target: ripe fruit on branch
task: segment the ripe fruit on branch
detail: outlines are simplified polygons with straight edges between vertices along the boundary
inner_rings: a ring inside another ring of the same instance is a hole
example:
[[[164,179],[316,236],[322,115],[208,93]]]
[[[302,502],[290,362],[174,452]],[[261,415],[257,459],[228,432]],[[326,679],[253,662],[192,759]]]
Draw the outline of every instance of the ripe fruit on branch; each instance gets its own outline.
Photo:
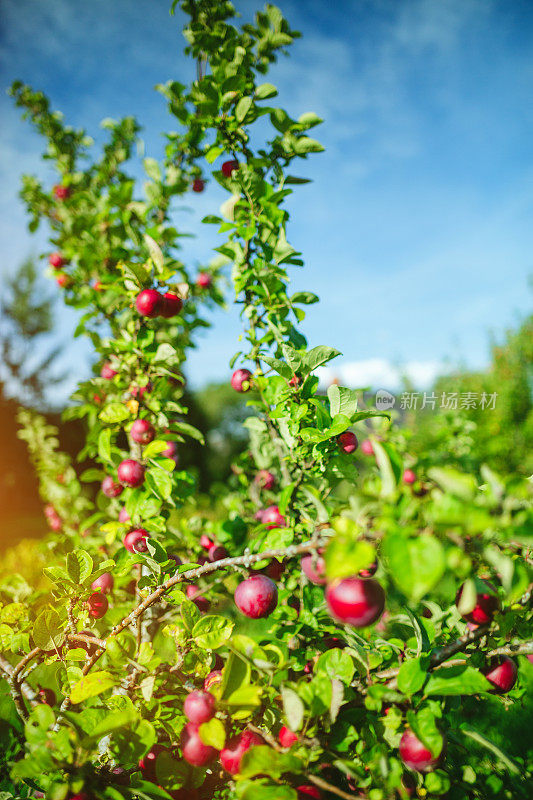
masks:
[[[198,586],[194,585],[188,585],[186,589],[186,596],[194,602],[198,609],[202,612],[208,611],[210,604],[209,600],[204,596],[197,594],[201,591]]]
[[[278,739],[282,747],[290,748],[294,743],[298,741],[298,735],[285,726],[283,726],[280,730],[278,735]]]
[[[71,282],[71,278],[66,274],[65,273],[61,273],[57,276],[56,281],[57,285],[61,287],[61,288],[65,288],[69,286]]]
[[[277,607],[278,595],[276,584],[267,576],[258,574],[246,579],[240,583],[235,591],[234,598],[236,604],[240,611],[248,617],[255,619],[266,617]]]
[[[88,606],[90,616],[96,619],[102,618],[106,613],[108,609],[108,601],[104,594],[98,591],[90,596],[86,602],[87,608]]]
[[[155,437],[156,433],[154,428],[146,419],[136,419],[130,430],[131,438],[136,442],[145,445],[151,442]]]
[[[131,521],[131,517],[124,506],[120,511],[118,519],[120,523],[126,523],[130,521]]]
[[[91,587],[95,592],[101,590],[104,594],[112,591],[114,584],[114,579],[111,573],[106,572],[97,578],[92,582]]]
[[[209,549],[208,558],[210,562],[215,562],[228,557],[228,552],[225,547],[219,545],[215,545]]]
[[[316,558],[312,555],[307,555],[301,558],[301,566],[304,573],[310,582],[316,585],[322,585],[326,584],[325,567],[325,561],[323,557],[319,556]]]
[[[185,715],[189,721],[198,725],[208,721],[215,715],[215,699],[211,693],[200,691],[194,691],[189,693],[185,699],[183,709]]]
[[[59,200],[65,200],[71,195],[71,191],[70,187],[59,184],[53,187],[53,193],[55,198]]]
[[[180,313],[183,305],[182,299],[174,293],[170,292],[166,292],[163,296],[160,312],[160,315],[166,318],[170,318]]]
[[[192,188],[193,192],[200,193],[204,191],[205,185],[204,181],[203,180],[199,178],[195,178],[192,184]]]
[[[506,656],[498,656],[490,659],[489,663],[482,671],[488,681],[494,686],[493,693],[500,694],[504,694],[510,691],[516,682],[518,672],[516,664],[513,659]]]
[[[361,447],[361,451],[366,455],[374,455],[374,451],[372,442],[368,439],[367,439],[362,442]]]
[[[120,483],[129,487],[134,488],[141,486],[144,481],[145,467],[134,459],[124,459],[119,465],[117,471],[118,479]]]
[[[428,772],[433,770],[439,763],[440,757],[434,757],[432,754],[410,729],[406,729],[402,736],[399,747],[400,758],[407,768],[420,772]]]
[[[200,538],[200,546],[207,550],[209,550],[214,546],[214,542],[206,535],[202,534]]]
[[[272,505],[263,511],[261,515],[261,522],[271,529],[279,527],[286,527],[287,523],[285,517],[281,514],[277,505]]]
[[[261,489],[271,490],[274,486],[276,482],[275,476],[269,471],[265,469],[261,469],[255,476],[254,481]]]
[[[364,579],[356,577],[352,577],[332,582],[326,589],[326,600],[331,615],[340,621],[356,627],[364,627],[372,624],[382,615],[385,604],[385,593],[381,585],[374,579]]]
[[[149,393],[152,391],[153,387],[152,383],[149,380],[145,386],[139,387],[134,385],[130,385],[129,390],[130,395],[134,398],[142,399],[145,393]]]
[[[178,454],[177,443],[174,441],[167,441],[167,447],[160,454],[161,456],[172,459],[177,462],[178,460]]]
[[[367,567],[360,570],[358,576],[362,578],[368,578],[373,576],[376,572],[378,568],[378,563],[375,561]]]
[[[101,489],[104,495],[110,498],[114,498],[120,495],[123,491],[123,487],[119,483],[115,482],[111,476],[106,476],[102,481],[101,485]]]
[[[41,687],[38,691],[37,696],[37,700],[39,703],[44,704],[51,706],[55,705],[56,701],[56,696],[54,691],[49,688]]]
[[[264,744],[263,740],[259,735],[247,730],[238,736],[230,740],[225,748],[220,752],[220,762],[223,768],[233,776],[239,773],[243,755],[250,747]]]
[[[354,452],[358,446],[358,441],[356,435],[352,432],[348,431],[341,434],[337,437],[337,441],[341,450],[346,454],[350,454]]]
[[[285,561],[281,561],[281,562],[276,559],[272,559],[266,567],[261,572],[266,575],[270,578],[275,581],[279,580],[281,576],[284,572],[286,567]]]
[[[204,680],[203,687],[204,691],[208,691],[212,687],[222,682],[222,672],[220,669],[216,669],[211,671]]]
[[[474,607],[465,611],[461,606],[461,600],[466,584],[463,584],[458,591],[455,600],[458,609],[463,619],[476,625],[485,624],[491,622],[495,613],[499,608],[499,599],[493,586],[485,581],[478,581],[477,592]]]
[[[199,726],[192,722],[188,722],[182,732],[180,743],[183,757],[190,765],[199,767],[206,765],[216,757],[217,751],[212,747],[204,744],[199,735]]]
[[[165,747],[159,744],[154,744],[147,754],[139,760],[138,765],[144,780],[152,782],[156,782],[156,760],[160,754],[168,751]]]
[[[163,299],[160,293],[154,289],[145,289],[140,292],[137,297],[135,302],[137,310],[142,316],[153,318],[160,314],[163,303]]]
[[[413,470],[409,469],[405,469],[403,473],[403,481],[404,483],[409,485],[413,484],[416,480],[416,475]]]
[[[212,282],[212,278],[209,274],[204,272],[200,272],[197,277],[196,283],[199,288],[205,289],[210,287]]]
[[[147,538],[148,540],[148,532],[142,528],[130,530],[126,535],[123,540],[124,547],[131,553],[143,553],[148,551]]]
[[[239,169],[239,162],[234,159],[223,162],[221,168],[222,174],[227,178],[231,177],[233,172]]]
[[[251,386],[252,373],[248,369],[242,368],[235,371],[234,372],[231,379],[231,385],[234,390],[240,393],[244,393],[250,390]]]
[[[67,262],[65,258],[58,252],[54,252],[49,255],[48,261],[51,267],[55,269],[59,269],[63,267]]]
[[[102,365],[100,373],[101,378],[108,380],[111,379],[119,373],[107,362]]]
[[[308,798],[312,798],[315,800],[321,800],[322,794],[318,787],[309,784],[305,784],[297,787],[298,800],[308,800]]]

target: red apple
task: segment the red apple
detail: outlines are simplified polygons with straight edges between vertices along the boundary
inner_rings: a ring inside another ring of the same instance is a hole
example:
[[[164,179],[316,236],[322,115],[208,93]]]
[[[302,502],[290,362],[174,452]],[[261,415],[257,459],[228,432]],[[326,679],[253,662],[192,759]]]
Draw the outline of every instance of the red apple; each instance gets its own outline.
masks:
[[[298,800],[307,800],[308,798],[312,798],[315,800],[321,800],[322,794],[316,786],[305,784],[297,787]]]
[[[381,585],[374,579],[363,579],[356,577],[350,577],[330,583],[326,590],[326,599],[330,614],[340,621],[356,627],[365,627],[375,622],[383,613],[385,602],[385,593]]]
[[[233,172],[239,169],[239,162],[234,159],[223,162],[221,169],[223,176],[227,178],[231,177]]]
[[[413,470],[409,469],[405,469],[403,473],[403,482],[408,485],[413,484],[416,480],[416,475]]]
[[[148,540],[148,532],[142,528],[130,530],[126,535],[123,540],[124,547],[131,553],[143,553],[148,551],[147,538]]]
[[[91,587],[94,591],[101,590],[104,594],[112,591],[114,584],[114,579],[112,573],[105,572],[100,576],[92,582]]]
[[[288,382],[291,387],[293,388],[297,388],[300,384],[301,380],[299,376],[295,375],[288,381]]]
[[[138,765],[144,780],[156,783],[156,762],[160,753],[167,752],[166,748],[159,744],[156,744],[139,760]]]
[[[358,576],[362,578],[368,578],[373,576],[376,572],[378,568],[378,564],[376,560],[372,564],[367,567],[360,570]]]
[[[234,372],[231,379],[231,385],[234,390],[240,393],[244,393],[250,390],[251,386],[252,373],[248,369],[242,368],[235,371]]]
[[[367,439],[362,442],[361,447],[361,451],[366,455],[374,455],[374,451],[372,442],[368,439]]]
[[[274,581],[278,581],[285,570],[286,566],[285,561],[281,561],[281,562],[276,559],[272,559],[269,563],[261,572],[266,575]]]
[[[317,585],[322,585],[326,584],[325,567],[325,561],[323,557],[319,556],[315,558],[313,555],[307,555],[301,558],[301,566],[304,573],[309,581]]]
[[[177,294],[170,292],[166,292],[163,296],[161,309],[160,311],[160,315],[166,318],[170,318],[175,316],[180,313],[183,305],[182,299]]]
[[[208,721],[215,715],[215,699],[211,693],[200,691],[191,691],[185,699],[183,709],[185,715],[189,721],[198,725]]]
[[[261,522],[266,525],[270,529],[281,527],[286,527],[287,523],[285,517],[281,514],[277,505],[271,505],[261,513]]]
[[[209,550],[214,546],[214,542],[206,535],[202,534],[200,538],[200,544],[204,549]]]
[[[145,289],[140,292],[137,297],[135,302],[137,310],[141,315],[150,318],[156,317],[160,314],[163,303],[163,298],[157,290],[153,289]]]
[[[126,486],[134,488],[141,486],[144,482],[145,469],[144,466],[134,459],[125,459],[119,464],[117,472],[118,479],[120,483]]]
[[[66,274],[65,273],[61,273],[57,276],[56,281],[57,285],[61,287],[61,288],[65,288],[69,286],[71,282],[71,278]]]
[[[223,768],[233,776],[239,773],[242,758],[245,752],[253,746],[263,745],[264,741],[260,736],[246,729],[242,734],[230,740],[226,746],[220,753],[220,762]]]
[[[55,269],[59,269],[63,267],[67,262],[65,258],[58,252],[54,252],[49,255],[48,261],[51,267]]]
[[[217,751],[212,747],[204,744],[199,735],[199,726],[192,722],[188,722],[182,732],[180,743],[183,757],[190,765],[198,767],[204,766],[213,760],[217,756]]]
[[[131,521],[131,517],[124,506],[120,511],[118,519],[120,523],[126,523]]]
[[[285,726],[282,726],[280,730],[278,735],[278,739],[282,747],[289,748],[296,742],[298,741],[298,735]]]
[[[203,687],[204,691],[208,691],[212,687],[222,682],[222,672],[220,669],[216,669],[211,671],[204,680]]]
[[[51,706],[55,705],[56,701],[56,696],[54,691],[49,688],[42,687],[38,689],[37,698],[37,702]]]
[[[212,563],[228,557],[228,552],[225,547],[219,545],[215,545],[209,549],[208,556],[208,560]]]
[[[462,613],[462,618],[475,625],[485,624],[491,622],[495,613],[499,608],[499,600],[493,586],[485,581],[479,581],[480,588],[478,591],[474,608],[470,611],[466,613]],[[464,588],[464,583],[458,591],[455,600],[457,606],[459,604]]]
[[[167,447],[162,451],[160,455],[164,457],[172,459],[177,462],[178,460],[178,452],[177,443],[174,441],[166,441]]]
[[[201,595],[198,596],[197,594],[200,590],[198,586],[194,585],[188,585],[186,589],[186,596],[194,602],[198,609],[202,612],[208,611],[210,604],[209,600],[205,597]]]
[[[518,672],[516,664],[513,659],[506,656],[492,657],[488,664],[482,671],[489,682],[495,687],[492,692],[496,694],[504,694],[510,691],[516,682]]]
[[[111,379],[119,373],[107,362],[102,365],[100,373],[101,378],[108,380]]]
[[[138,419],[134,421],[130,431],[131,438],[136,442],[145,445],[151,442],[155,438],[156,432],[153,426],[145,419]]]
[[[402,736],[399,747],[400,758],[407,768],[420,772],[430,772],[439,764],[439,757],[435,758],[432,754],[416,736],[410,729],[406,729]]]
[[[115,482],[111,476],[106,476],[102,481],[101,485],[101,489],[105,496],[110,498],[114,498],[118,496],[123,492],[123,488],[120,484]]]
[[[203,180],[199,178],[195,178],[193,181],[192,186],[192,191],[198,193],[200,193],[204,191],[205,184]]]
[[[337,437],[337,441],[341,450],[346,454],[350,454],[354,452],[358,446],[358,441],[356,435],[352,432],[348,431],[341,434]]]
[[[145,393],[149,393],[152,391],[153,387],[152,383],[148,380],[147,384],[141,387],[138,387],[134,385],[130,385],[129,390],[130,395],[134,398],[139,398],[140,401]]]
[[[87,608],[88,606],[90,616],[96,619],[102,618],[106,613],[108,609],[108,600],[99,590],[91,595],[86,602]]]
[[[71,195],[71,191],[70,187],[59,184],[53,187],[53,193],[55,198],[59,200],[65,200]]]
[[[204,272],[200,272],[197,277],[196,283],[199,288],[205,289],[210,287],[212,282],[212,278],[209,274]]]
[[[271,490],[274,486],[276,482],[275,476],[269,471],[265,469],[261,469],[255,476],[254,481],[261,489]]]
[[[278,600],[278,594],[276,585],[271,579],[264,575],[257,574],[241,582],[235,591],[234,598],[236,604],[240,611],[246,616],[253,619],[263,618],[269,616],[276,607]]]

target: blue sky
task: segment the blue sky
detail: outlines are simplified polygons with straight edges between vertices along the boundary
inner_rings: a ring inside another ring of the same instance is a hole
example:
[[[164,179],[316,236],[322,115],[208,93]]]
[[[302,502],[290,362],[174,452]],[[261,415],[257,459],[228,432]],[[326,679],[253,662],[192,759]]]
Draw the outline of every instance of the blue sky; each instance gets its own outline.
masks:
[[[303,36],[272,71],[270,79],[280,88],[279,102],[294,115],[315,109],[326,121],[316,132],[327,151],[299,164],[299,174],[312,178],[314,183],[298,189],[290,201],[292,243],[305,254],[306,268],[293,274],[294,287],[315,290],[323,302],[310,308],[304,328],[312,345],[329,343],[344,352],[335,371],[346,383],[394,386],[400,369],[406,369],[422,386],[446,363],[479,367],[487,363],[490,333],[498,335],[532,307],[527,277],[533,273],[533,156],[530,137],[533,126],[533,4],[527,0],[287,0],[279,5]],[[134,113],[143,125],[147,154],[159,156],[163,147],[160,131],[175,127],[153,85],[171,78],[187,82],[194,68],[182,55],[181,14],[169,17],[167,0],[1,0],[4,21],[0,44],[1,84],[6,87],[16,77],[44,90],[68,121],[97,137],[100,119]],[[30,237],[17,193],[20,172],[46,173],[39,160],[40,141],[2,93],[0,232],[3,244],[2,270],[11,270],[42,243],[44,234]],[[239,323],[234,309],[214,314],[214,329],[203,337],[187,371],[193,386],[228,376],[227,362],[235,349]],[[214,230],[201,231],[200,217],[217,209],[224,195],[213,186],[203,196],[190,198],[189,210],[177,214],[178,225],[200,235],[184,252],[192,264],[208,257],[217,240]],[[71,365],[71,381],[86,376],[91,361],[88,346],[83,342],[71,344],[64,360]],[[61,337],[67,341],[74,324],[72,314],[61,314]],[[236,5],[246,18],[255,9],[255,2],[240,0]]]

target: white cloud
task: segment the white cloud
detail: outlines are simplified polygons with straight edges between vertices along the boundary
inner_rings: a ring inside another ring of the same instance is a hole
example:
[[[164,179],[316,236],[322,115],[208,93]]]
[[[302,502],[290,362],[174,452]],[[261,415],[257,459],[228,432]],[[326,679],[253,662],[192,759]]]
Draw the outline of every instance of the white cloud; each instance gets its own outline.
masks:
[[[398,390],[402,388],[405,378],[418,389],[428,389],[437,377],[449,371],[451,367],[440,361],[409,361],[403,364],[393,364],[390,360],[378,358],[339,363],[338,367],[327,367],[317,370],[322,386],[328,386],[334,378],[342,385],[352,388],[364,388]]]

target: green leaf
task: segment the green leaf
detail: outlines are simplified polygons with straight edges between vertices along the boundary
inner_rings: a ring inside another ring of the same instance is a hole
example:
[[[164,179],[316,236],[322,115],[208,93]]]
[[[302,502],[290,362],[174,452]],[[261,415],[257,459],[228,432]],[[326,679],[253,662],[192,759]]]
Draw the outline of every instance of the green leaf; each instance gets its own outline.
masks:
[[[156,467],[147,471],[146,474],[146,484],[157,496],[163,500],[167,500],[171,497],[172,491],[172,477],[164,470]]]
[[[251,777],[258,775],[267,775],[271,778],[276,779],[280,778],[284,773],[291,772],[298,773],[301,769],[302,765],[299,759],[290,753],[283,753],[277,752],[267,745],[260,745],[256,746],[252,746],[244,755],[242,759],[239,774],[242,778]]]
[[[501,748],[474,728],[465,723],[460,725],[460,729],[463,734],[480,744],[486,749],[493,753],[512,774],[520,774],[522,770]]]
[[[164,259],[163,254],[159,246],[152,237],[147,234],[144,234],[144,239],[152,260],[155,266],[160,270],[162,270],[164,265]]]
[[[332,384],[328,387],[327,394],[330,405],[330,413],[333,418],[339,414],[343,414],[351,420],[352,416],[356,413],[358,404],[358,392],[345,387],[340,387],[336,384]]]
[[[318,116],[315,112],[304,112],[298,119],[298,123],[306,129],[308,129],[322,123],[323,119]]]
[[[66,559],[66,567],[69,578],[74,584],[81,584],[90,576],[93,570],[93,561],[90,555],[85,551],[78,549],[67,554]]]
[[[100,432],[98,440],[98,452],[100,459],[107,462],[111,461],[111,429],[107,428],[103,428]]]
[[[317,140],[304,136],[300,136],[296,141],[294,147],[294,152],[298,155],[304,155],[313,152],[320,152],[324,150],[324,147]]]
[[[253,104],[253,98],[247,96],[240,99],[235,109],[235,117],[238,122],[242,122],[246,116]]]
[[[32,637],[36,646],[44,650],[54,650],[60,647],[63,643],[65,639],[65,634],[62,629],[62,621],[58,613],[53,609],[45,609],[39,615],[34,623],[32,631]]]
[[[147,175],[155,181],[157,182],[161,180],[161,173],[159,165],[156,159],[150,157],[146,157],[143,161],[144,168]]]
[[[112,424],[121,422],[127,419],[130,415],[128,408],[122,403],[114,403],[107,404],[99,414],[99,418],[102,422]]]
[[[211,650],[219,648],[230,638],[234,625],[231,621],[223,617],[214,615],[207,615],[200,618],[194,626],[191,635],[198,647]]]
[[[168,362],[177,356],[177,351],[172,345],[167,342],[163,342],[159,344],[156,352],[152,358],[153,363],[164,362]]]
[[[292,377],[292,371],[288,364],[278,359],[266,356],[262,356],[262,360],[266,363],[280,375],[288,380]]]
[[[436,585],[444,573],[446,564],[444,550],[439,540],[429,534],[422,534],[413,539],[401,533],[392,533],[384,539],[382,550],[383,555],[386,561],[389,574],[400,590],[416,603]]]
[[[400,470],[391,459],[392,454],[391,450],[376,440],[372,441],[377,465],[379,469],[381,477],[381,497],[388,498],[394,494],[398,482],[400,478]]]
[[[296,790],[290,786],[285,784],[271,783],[265,778],[253,780],[239,780],[236,789],[235,796],[236,800],[298,800]]]
[[[400,691],[409,696],[420,690],[424,684],[427,676],[427,668],[429,661],[427,657],[420,657],[407,660],[401,664],[397,680]]]
[[[362,569],[371,565],[375,559],[375,551],[371,544],[360,539],[354,523],[352,528],[351,524],[346,525],[343,533],[338,533],[329,543],[325,553],[326,571],[329,580],[344,578],[356,575]]]
[[[98,671],[90,673],[79,680],[71,690],[70,699],[73,704],[79,703],[87,699],[98,695],[106,691],[116,685],[116,680],[108,671]]]
[[[181,420],[174,420],[172,426],[172,430],[182,433],[191,437],[203,444],[205,443],[203,434],[196,428],[192,425]]]
[[[443,737],[437,726],[435,716],[432,710],[426,706],[416,713],[413,711],[407,711],[407,721],[412,730],[417,737],[430,751],[436,759],[440,754],[444,743]]]
[[[261,100],[270,98],[274,97],[278,94],[278,90],[273,84],[269,83],[264,83],[256,87],[255,93],[255,97],[257,100]]]
[[[479,670],[469,665],[458,665],[451,667],[443,667],[433,672],[430,676],[426,685],[424,692],[427,696],[437,696],[470,695],[482,692],[489,692],[493,687],[492,685]]]
[[[304,355],[304,364],[308,373],[313,371],[318,367],[341,355],[340,351],[326,346],[317,346]]]
[[[301,728],[303,721],[305,709],[304,703],[296,692],[288,687],[282,686],[281,689],[281,693],[284,713],[289,727],[292,731],[297,731]]]
[[[225,744],[225,728],[221,720],[215,717],[208,721],[208,722],[200,724],[199,733],[200,738],[204,744],[214,747],[218,750],[222,750]]]
[[[319,302],[319,297],[315,294],[311,292],[307,291],[299,291],[292,295],[290,298],[291,303],[296,304],[296,303],[300,304],[309,305]]]
[[[155,765],[156,776],[158,784],[168,791],[171,792],[179,790],[183,785],[187,779],[190,769],[185,763],[176,759],[168,751],[164,751],[158,754]]]
[[[325,673],[329,677],[333,679],[339,679],[343,684],[349,685],[353,677],[355,670],[355,666],[351,657],[341,649],[337,648],[333,648],[321,654],[315,666],[314,673],[316,675],[321,672]]]
[[[431,467],[428,471],[428,476],[445,491],[463,500],[470,501],[474,499],[477,493],[477,483],[474,476],[464,474],[456,470],[449,467]]]
[[[99,741],[98,740],[115,730],[128,727],[139,720],[139,713],[132,704],[123,709],[110,712],[99,722],[91,729],[90,734],[86,739]]]

